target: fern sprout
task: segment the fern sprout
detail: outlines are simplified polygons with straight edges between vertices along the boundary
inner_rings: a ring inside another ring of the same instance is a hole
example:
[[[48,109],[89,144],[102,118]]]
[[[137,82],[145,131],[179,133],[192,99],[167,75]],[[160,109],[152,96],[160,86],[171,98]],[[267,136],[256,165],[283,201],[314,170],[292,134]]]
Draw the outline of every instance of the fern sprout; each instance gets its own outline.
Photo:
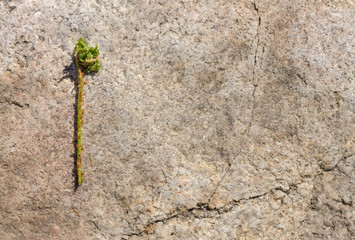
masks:
[[[76,142],[76,163],[78,186],[80,186],[82,182],[84,174],[81,167],[81,155],[83,150],[82,143],[82,139],[81,137],[82,133],[81,129],[83,124],[83,117],[84,113],[83,104],[83,95],[84,97],[83,87],[85,83],[84,77],[84,73],[98,72],[101,67],[98,57],[99,53],[98,47],[92,48],[94,47],[89,47],[87,43],[81,38],[80,38],[77,43],[74,50],[76,65],[78,73],[78,80],[77,85],[78,89],[77,102],[77,119]]]

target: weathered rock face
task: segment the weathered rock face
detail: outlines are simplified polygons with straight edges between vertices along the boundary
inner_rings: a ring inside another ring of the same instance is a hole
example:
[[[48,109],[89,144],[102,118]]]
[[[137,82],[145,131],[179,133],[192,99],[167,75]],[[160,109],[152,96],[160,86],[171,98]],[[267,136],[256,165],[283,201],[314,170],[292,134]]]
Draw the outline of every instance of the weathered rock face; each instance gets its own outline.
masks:
[[[260,0],[256,1],[114,1],[110,0],[70,1],[10,1],[1,1],[0,56],[0,239],[318,239],[355,239],[355,51],[355,4],[353,0],[323,1]],[[74,192],[74,114],[76,69],[73,64],[72,51],[79,36],[100,47],[103,67],[99,74],[87,77],[85,102],[86,110],[83,137],[84,146],[83,165],[86,175],[82,186]]]

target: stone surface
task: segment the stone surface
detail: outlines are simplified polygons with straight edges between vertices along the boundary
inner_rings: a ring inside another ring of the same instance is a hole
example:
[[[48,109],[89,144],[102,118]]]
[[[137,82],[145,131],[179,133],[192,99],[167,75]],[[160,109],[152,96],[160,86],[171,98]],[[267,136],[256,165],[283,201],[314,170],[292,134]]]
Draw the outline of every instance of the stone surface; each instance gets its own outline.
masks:
[[[322,1],[273,1],[269,0],[249,1],[115,1],[111,0],[65,1],[6,0],[0,2],[0,61],[0,239],[286,239],[355,239],[355,83],[355,4],[354,0]],[[75,82],[76,72],[72,56],[74,46],[79,37],[99,46],[103,67],[96,76],[87,76],[85,103],[86,111],[83,138],[84,145],[83,166],[86,176],[82,186],[74,192],[74,149]]]

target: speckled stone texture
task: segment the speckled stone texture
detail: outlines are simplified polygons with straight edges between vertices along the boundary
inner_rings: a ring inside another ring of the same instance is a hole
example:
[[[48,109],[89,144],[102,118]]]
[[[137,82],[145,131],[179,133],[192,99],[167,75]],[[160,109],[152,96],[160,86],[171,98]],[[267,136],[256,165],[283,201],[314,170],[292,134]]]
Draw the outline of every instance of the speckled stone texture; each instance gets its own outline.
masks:
[[[355,2],[351,0],[261,0],[255,1],[181,0],[177,1],[53,0],[3,0],[0,6],[0,240],[78,239],[241,239],[355,239]],[[83,168],[86,174],[83,184],[74,192],[75,81],[76,71],[72,54],[75,44],[81,36],[91,44],[98,44],[103,67],[98,74],[86,77]]]

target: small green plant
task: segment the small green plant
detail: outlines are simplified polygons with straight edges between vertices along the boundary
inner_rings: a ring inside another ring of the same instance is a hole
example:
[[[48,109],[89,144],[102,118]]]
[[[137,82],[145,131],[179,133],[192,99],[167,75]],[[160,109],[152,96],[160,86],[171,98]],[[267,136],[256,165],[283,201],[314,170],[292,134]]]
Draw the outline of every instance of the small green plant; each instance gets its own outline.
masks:
[[[81,154],[83,150],[82,145],[81,135],[82,131],[81,130],[83,122],[84,111],[83,106],[83,87],[85,83],[84,77],[84,73],[98,72],[101,67],[98,57],[99,53],[98,47],[92,48],[94,47],[89,47],[87,43],[81,38],[80,38],[77,43],[74,50],[75,60],[78,73],[78,80],[77,85],[78,89],[77,102],[77,121],[76,138],[77,136],[76,143],[76,162],[78,186],[80,186],[82,182],[84,174],[81,168]]]

